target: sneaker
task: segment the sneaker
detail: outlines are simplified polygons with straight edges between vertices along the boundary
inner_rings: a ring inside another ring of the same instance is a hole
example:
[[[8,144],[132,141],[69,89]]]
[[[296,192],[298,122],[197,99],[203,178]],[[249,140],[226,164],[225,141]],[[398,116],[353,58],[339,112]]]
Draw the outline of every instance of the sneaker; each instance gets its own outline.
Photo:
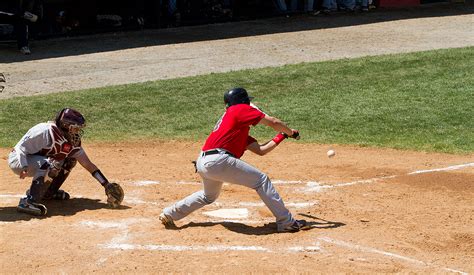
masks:
[[[173,221],[172,218],[167,215],[163,213],[162,212],[159,216],[159,219],[165,227],[165,228],[169,229],[170,228],[176,228],[176,226]]]
[[[34,23],[35,22],[38,20],[38,16],[34,14],[27,11],[26,11],[23,16],[24,19]]]
[[[324,8],[321,12],[323,13],[321,14],[329,15],[333,13],[334,12],[330,9]]]
[[[301,230],[306,230],[310,228],[310,227],[305,220],[295,220],[294,223],[289,226],[285,228],[277,230],[281,233],[286,232],[297,232]]]
[[[361,9],[362,12],[368,12],[369,11],[369,7],[365,6],[364,5]]]
[[[31,53],[31,52],[28,46],[25,46],[20,48],[20,52],[25,55],[30,55]]]
[[[17,211],[33,215],[40,216],[46,215],[47,211],[47,209],[45,205],[38,203],[36,203],[30,200],[25,197],[25,198],[20,199],[19,204],[17,207]]]
[[[51,195],[47,193],[44,195],[43,199],[48,200],[66,200],[70,199],[70,195],[66,192],[63,190],[58,190],[58,191]]]

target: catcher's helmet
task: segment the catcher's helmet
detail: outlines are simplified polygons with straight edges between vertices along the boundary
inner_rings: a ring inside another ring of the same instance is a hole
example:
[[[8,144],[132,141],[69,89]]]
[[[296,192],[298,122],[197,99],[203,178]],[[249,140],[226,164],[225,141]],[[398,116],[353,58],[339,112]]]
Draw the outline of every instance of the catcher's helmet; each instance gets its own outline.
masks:
[[[226,105],[226,107],[229,107],[233,105],[240,104],[250,104],[250,102],[253,98],[248,95],[247,91],[243,88],[235,88],[228,90],[224,95],[224,102]]]
[[[82,130],[86,125],[84,116],[78,111],[71,108],[65,108],[58,112],[55,119],[55,123],[66,135],[68,139],[76,145],[80,144],[80,140],[82,135]]]

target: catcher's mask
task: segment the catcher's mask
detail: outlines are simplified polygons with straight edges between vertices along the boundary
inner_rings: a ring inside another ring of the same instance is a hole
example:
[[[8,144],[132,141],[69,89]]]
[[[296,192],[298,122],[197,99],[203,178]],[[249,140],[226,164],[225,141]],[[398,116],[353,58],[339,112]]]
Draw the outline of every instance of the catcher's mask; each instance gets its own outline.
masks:
[[[71,108],[64,108],[56,115],[55,122],[58,127],[65,133],[67,139],[76,146],[80,145],[81,138],[83,134],[83,128],[86,126],[85,119],[81,113]]]
[[[232,89],[227,91],[224,95],[224,103],[226,104],[226,108],[238,104],[250,104],[250,102],[253,98],[248,95],[247,91],[243,88],[234,88]]]

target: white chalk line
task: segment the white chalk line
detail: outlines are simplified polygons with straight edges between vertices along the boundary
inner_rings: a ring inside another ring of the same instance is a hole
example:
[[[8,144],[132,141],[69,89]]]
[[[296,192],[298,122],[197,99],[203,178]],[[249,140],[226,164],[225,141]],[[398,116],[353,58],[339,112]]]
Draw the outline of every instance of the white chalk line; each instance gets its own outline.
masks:
[[[354,185],[359,184],[367,184],[394,178],[401,176],[399,175],[390,175],[392,176],[387,176],[372,178],[371,179],[359,180],[351,182],[343,183],[339,183],[331,185],[322,185],[321,183],[314,181],[308,181],[305,187],[300,189],[305,192],[320,192],[326,189],[329,189],[337,187],[342,187]],[[467,163],[465,164],[457,165],[440,168],[425,170],[419,170],[411,172],[405,175],[413,175],[425,173],[430,173],[444,171],[451,171],[458,170],[471,167],[474,167],[474,163]]]
[[[208,245],[204,246],[200,245],[176,245],[154,244],[149,244],[143,245],[126,243],[129,235],[129,226],[138,223],[149,222],[151,219],[126,219],[128,220],[114,221],[101,221],[103,222],[85,220],[80,222],[79,226],[95,229],[101,229],[106,230],[115,229],[119,229],[120,233],[109,242],[105,244],[99,244],[97,246],[105,249],[118,250],[116,253],[125,250],[138,250],[161,251],[194,251],[211,252],[234,251],[246,251],[265,252],[269,253],[274,252],[289,252],[293,253],[304,252],[309,253],[320,252],[322,248],[318,245],[314,246],[295,246],[284,248],[278,248],[278,249],[259,246],[231,245]],[[104,264],[110,256],[109,254],[108,256],[99,258],[96,263],[100,265]],[[262,223],[262,221],[257,222]]]
[[[374,178],[349,182],[338,183],[329,185],[314,181],[288,180],[283,180],[277,179],[271,181],[275,185],[298,185],[305,184],[304,188],[299,190],[306,192],[320,192],[326,189],[329,189],[337,187],[343,187],[355,185],[360,184],[367,184],[394,178],[401,176],[399,175],[393,175],[389,176],[377,177]],[[474,163],[466,163],[464,164],[456,165],[440,168],[431,169],[425,170],[419,170],[411,172],[405,175],[415,175],[420,174],[447,171],[451,171],[474,167]],[[141,181],[131,182],[130,184],[138,186],[144,186],[160,184],[162,183],[159,181],[147,180],[145,181]],[[190,181],[180,180],[181,181],[172,182],[171,184],[197,185],[201,185],[201,182]],[[227,183],[223,184],[227,186]]]
[[[121,231],[115,236],[114,236],[110,242],[110,244],[119,244],[127,241],[129,237],[129,226],[133,224],[137,224],[145,222],[151,222],[151,219],[141,218],[129,218],[131,219],[126,219],[119,221],[91,221],[85,220],[80,222],[79,226],[91,228],[96,229],[96,228],[109,230],[112,229],[118,229]],[[97,265],[100,266],[107,262],[110,257],[121,252],[119,251],[114,251],[113,255],[109,254],[98,259],[96,262]]]
[[[318,253],[322,251],[321,247],[317,246],[297,246],[282,248],[271,248],[260,246],[253,246],[231,245],[209,245],[205,246],[197,245],[190,246],[186,245],[175,245],[153,244],[144,245],[136,244],[126,244],[128,243],[114,244],[111,243],[107,244],[101,244],[97,246],[105,249],[122,250],[138,250],[159,251],[166,252],[170,251],[175,252],[189,251],[210,252],[240,251],[248,251],[270,253],[274,253],[278,252],[283,253]]]
[[[429,263],[419,260],[397,254],[390,252],[383,251],[378,249],[363,246],[339,240],[337,240],[327,237],[319,237],[318,240],[332,244],[342,247],[364,252],[369,253],[378,254],[392,258],[404,261],[420,266],[425,266],[437,268],[440,268],[445,271],[453,272],[462,274],[467,275],[468,273],[450,268],[443,267],[432,263]]]
[[[209,207],[232,207],[236,208],[241,206],[250,207],[266,207],[263,202],[238,202],[234,203],[230,202],[215,202]],[[135,197],[126,196],[124,200],[125,203],[133,204],[137,205],[142,204],[146,204],[163,206],[167,206],[169,203],[160,202],[146,201],[139,198]],[[313,206],[318,205],[317,201],[313,202],[285,202],[285,205],[290,208],[295,208],[299,209]]]
[[[370,179],[353,181],[354,182],[339,183],[331,185],[322,185],[321,183],[312,181],[307,183],[305,187],[300,189],[301,190],[307,192],[321,192],[326,189],[330,189],[332,188],[349,186],[359,184],[364,184],[375,183],[375,182],[393,178],[398,177],[396,176],[385,176],[383,177],[374,178]]]
[[[230,208],[249,207],[266,207],[263,202],[234,202],[236,203],[228,202],[216,202],[209,206],[209,208],[217,208],[226,207]],[[137,197],[125,196],[123,205],[144,205],[142,204],[150,205],[154,205],[162,207],[168,206],[169,203],[149,201],[143,200]],[[285,204],[288,208],[297,209],[302,209],[318,205],[317,201],[313,202],[286,202]],[[24,195],[20,194],[0,194],[0,198],[6,199],[8,202],[24,197]],[[72,199],[77,198],[86,198],[87,196],[78,194],[70,196]],[[105,200],[105,198],[88,198],[92,199]]]
[[[467,163],[465,164],[451,166],[443,168],[432,169],[426,170],[420,170],[409,173],[408,175],[420,174],[425,173],[437,172],[444,171],[450,171],[462,169],[470,167],[474,167],[474,163]]]
[[[160,183],[160,181],[144,180],[140,181],[131,182],[130,184],[138,186],[142,186],[159,185]]]
[[[0,198],[21,198],[25,196],[24,194],[0,194]]]

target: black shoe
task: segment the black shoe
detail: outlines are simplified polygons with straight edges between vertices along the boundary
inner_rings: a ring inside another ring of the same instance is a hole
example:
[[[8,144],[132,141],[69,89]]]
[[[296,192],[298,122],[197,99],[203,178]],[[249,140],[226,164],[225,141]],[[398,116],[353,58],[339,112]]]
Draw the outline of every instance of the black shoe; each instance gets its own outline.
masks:
[[[333,13],[334,12],[330,9],[325,9],[327,8],[323,9],[322,12],[321,10],[322,14],[329,15]]]
[[[288,226],[285,228],[278,230],[280,233],[289,232],[297,232],[301,230],[306,230],[310,228],[310,227],[305,220],[295,220],[294,223],[289,226]]]
[[[163,213],[162,212],[159,216],[159,219],[163,225],[164,225],[166,229],[175,229],[176,227],[176,226],[172,218],[169,216]]]
[[[33,215],[39,216],[43,216],[47,214],[47,209],[45,205],[38,203],[32,201],[25,197],[25,198],[20,199],[19,205],[17,207],[17,211]]]

